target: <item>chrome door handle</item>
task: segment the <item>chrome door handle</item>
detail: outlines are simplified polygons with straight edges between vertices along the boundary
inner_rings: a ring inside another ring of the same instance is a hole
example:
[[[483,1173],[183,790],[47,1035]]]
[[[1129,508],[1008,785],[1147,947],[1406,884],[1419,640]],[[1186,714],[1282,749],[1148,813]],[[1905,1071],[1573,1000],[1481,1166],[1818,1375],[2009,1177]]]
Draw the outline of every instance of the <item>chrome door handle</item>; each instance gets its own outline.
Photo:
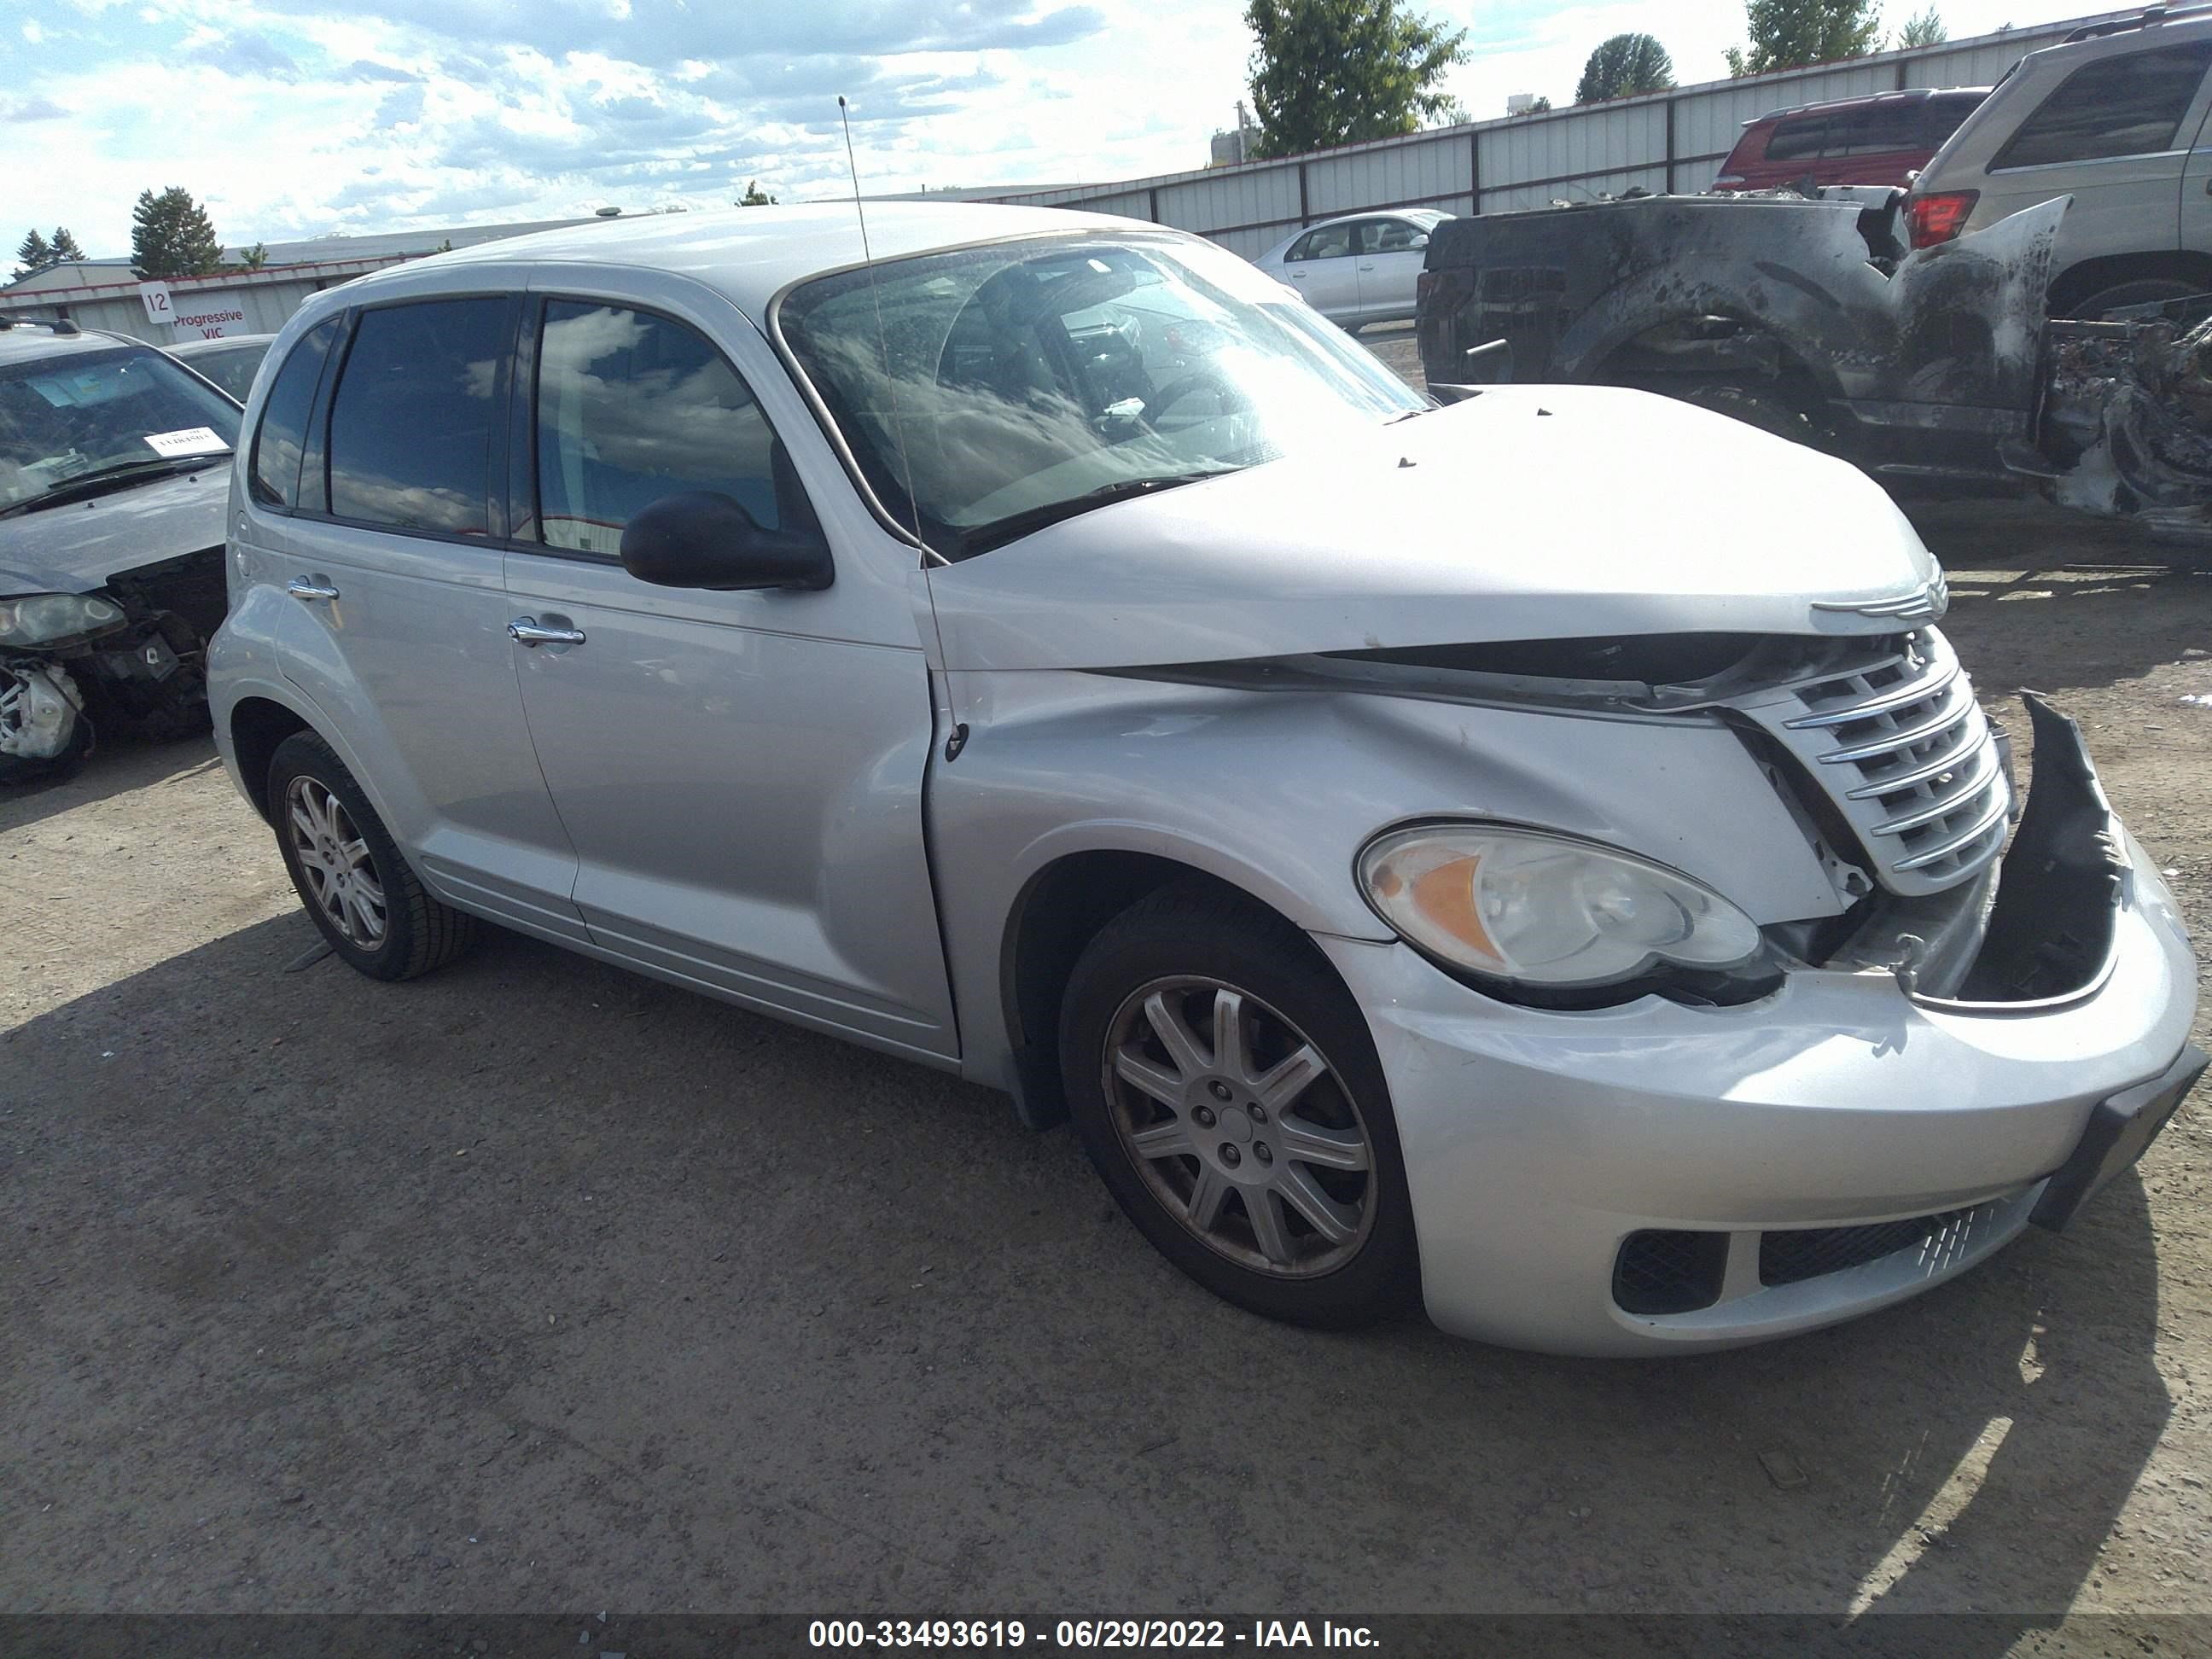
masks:
[[[524,617],[511,621],[507,630],[513,641],[527,647],[546,644],[578,645],[585,642],[586,635],[582,629],[569,628],[550,628],[540,626],[534,617]]]
[[[303,601],[331,601],[339,599],[339,590],[325,580],[295,578],[287,582],[286,592],[291,596]]]

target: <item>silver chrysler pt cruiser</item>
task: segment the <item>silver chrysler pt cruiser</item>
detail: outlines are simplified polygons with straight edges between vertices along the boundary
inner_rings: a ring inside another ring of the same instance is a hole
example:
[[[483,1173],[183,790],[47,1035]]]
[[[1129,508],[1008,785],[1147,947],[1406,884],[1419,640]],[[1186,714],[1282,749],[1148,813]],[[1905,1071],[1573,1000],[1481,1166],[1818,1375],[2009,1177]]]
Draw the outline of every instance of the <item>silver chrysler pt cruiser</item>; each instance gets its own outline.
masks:
[[[313,298],[279,337],[248,406],[229,509],[230,610],[209,671],[222,751],[335,951],[372,978],[403,980],[453,958],[483,920],[1008,1091],[1030,1124],[1070,1121],[1117,1201],[1168,1260],[1232,1303],[1309,1325],[1350,1326],[1418,1299],[1446,1331],[1565,1352],[1675,1352],[1802,1331],[1898,1300],[1967,1269],[2034,1221],[2056,1227],[2146,1146],[2195,1081],[2193,957],[2170,893],[2110,810],[2073,724],[2033,698],[2033,788],[2016,799],[2009,753],[1942,635],[1942,574],[1884,495],[1848,467],[1719,416],[1619,389],[1498,387],[1444,408],[1407,390],[1278,283],[1204,240],[1117,219],[1042,210],[891,204],[809,208],[611,222],[495,243],[380,273]]]

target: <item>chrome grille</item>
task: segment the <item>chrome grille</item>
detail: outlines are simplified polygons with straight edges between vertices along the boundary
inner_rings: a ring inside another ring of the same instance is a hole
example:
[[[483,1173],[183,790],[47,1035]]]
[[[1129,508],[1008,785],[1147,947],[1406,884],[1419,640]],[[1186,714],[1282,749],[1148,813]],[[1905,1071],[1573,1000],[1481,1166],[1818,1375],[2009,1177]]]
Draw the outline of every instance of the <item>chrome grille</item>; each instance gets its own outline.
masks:
[[[1994,736],[1947,641],[1932,627],[1873,642],[1863,655],[1832,661],[1816,675],[1735,701],[1735,706],[1790,751],[1850,830],[1882,886],[1909,896],[1943,890],[1974,874],[1997,855],[2005,839],[2011,793]]]

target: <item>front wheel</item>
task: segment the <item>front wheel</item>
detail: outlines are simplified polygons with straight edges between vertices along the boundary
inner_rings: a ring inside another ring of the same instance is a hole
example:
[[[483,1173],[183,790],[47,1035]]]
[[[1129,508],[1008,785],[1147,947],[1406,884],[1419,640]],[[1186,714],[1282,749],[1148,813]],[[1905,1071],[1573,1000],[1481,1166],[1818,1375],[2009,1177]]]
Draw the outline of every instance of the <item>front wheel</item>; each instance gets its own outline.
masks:
[[[1273,915],[1231,896],[1172,889],[1143,900],[1101,930],[1078,961],[1063,1006],[1060,1049],[1074,1127],[1109,1191],[1149,1241],[1189,1277],[1236,1304],[1287,1322],[1336,1328],[1365,1324],[1409,1304],[1417,1289],[1416,1246],[1403,1164],[1384,1079],[1363,1017],[1305,937]]]

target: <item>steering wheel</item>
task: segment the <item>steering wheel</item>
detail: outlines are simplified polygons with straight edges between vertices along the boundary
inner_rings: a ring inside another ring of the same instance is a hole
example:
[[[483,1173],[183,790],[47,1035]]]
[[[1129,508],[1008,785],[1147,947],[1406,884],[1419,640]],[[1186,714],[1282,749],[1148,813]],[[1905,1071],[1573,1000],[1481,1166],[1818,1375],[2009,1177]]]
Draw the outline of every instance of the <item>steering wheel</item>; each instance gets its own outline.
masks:
[[[1171,383],[1148,404],[1144,415],[1146,424],[1157,429],[1162,418],[1173,405],[1199,392],[1211,392],[1219,399],[1224,413],[1243,412],[1252,407],[1249,396],[1234,389],[1212,371],[1199,371]]]

